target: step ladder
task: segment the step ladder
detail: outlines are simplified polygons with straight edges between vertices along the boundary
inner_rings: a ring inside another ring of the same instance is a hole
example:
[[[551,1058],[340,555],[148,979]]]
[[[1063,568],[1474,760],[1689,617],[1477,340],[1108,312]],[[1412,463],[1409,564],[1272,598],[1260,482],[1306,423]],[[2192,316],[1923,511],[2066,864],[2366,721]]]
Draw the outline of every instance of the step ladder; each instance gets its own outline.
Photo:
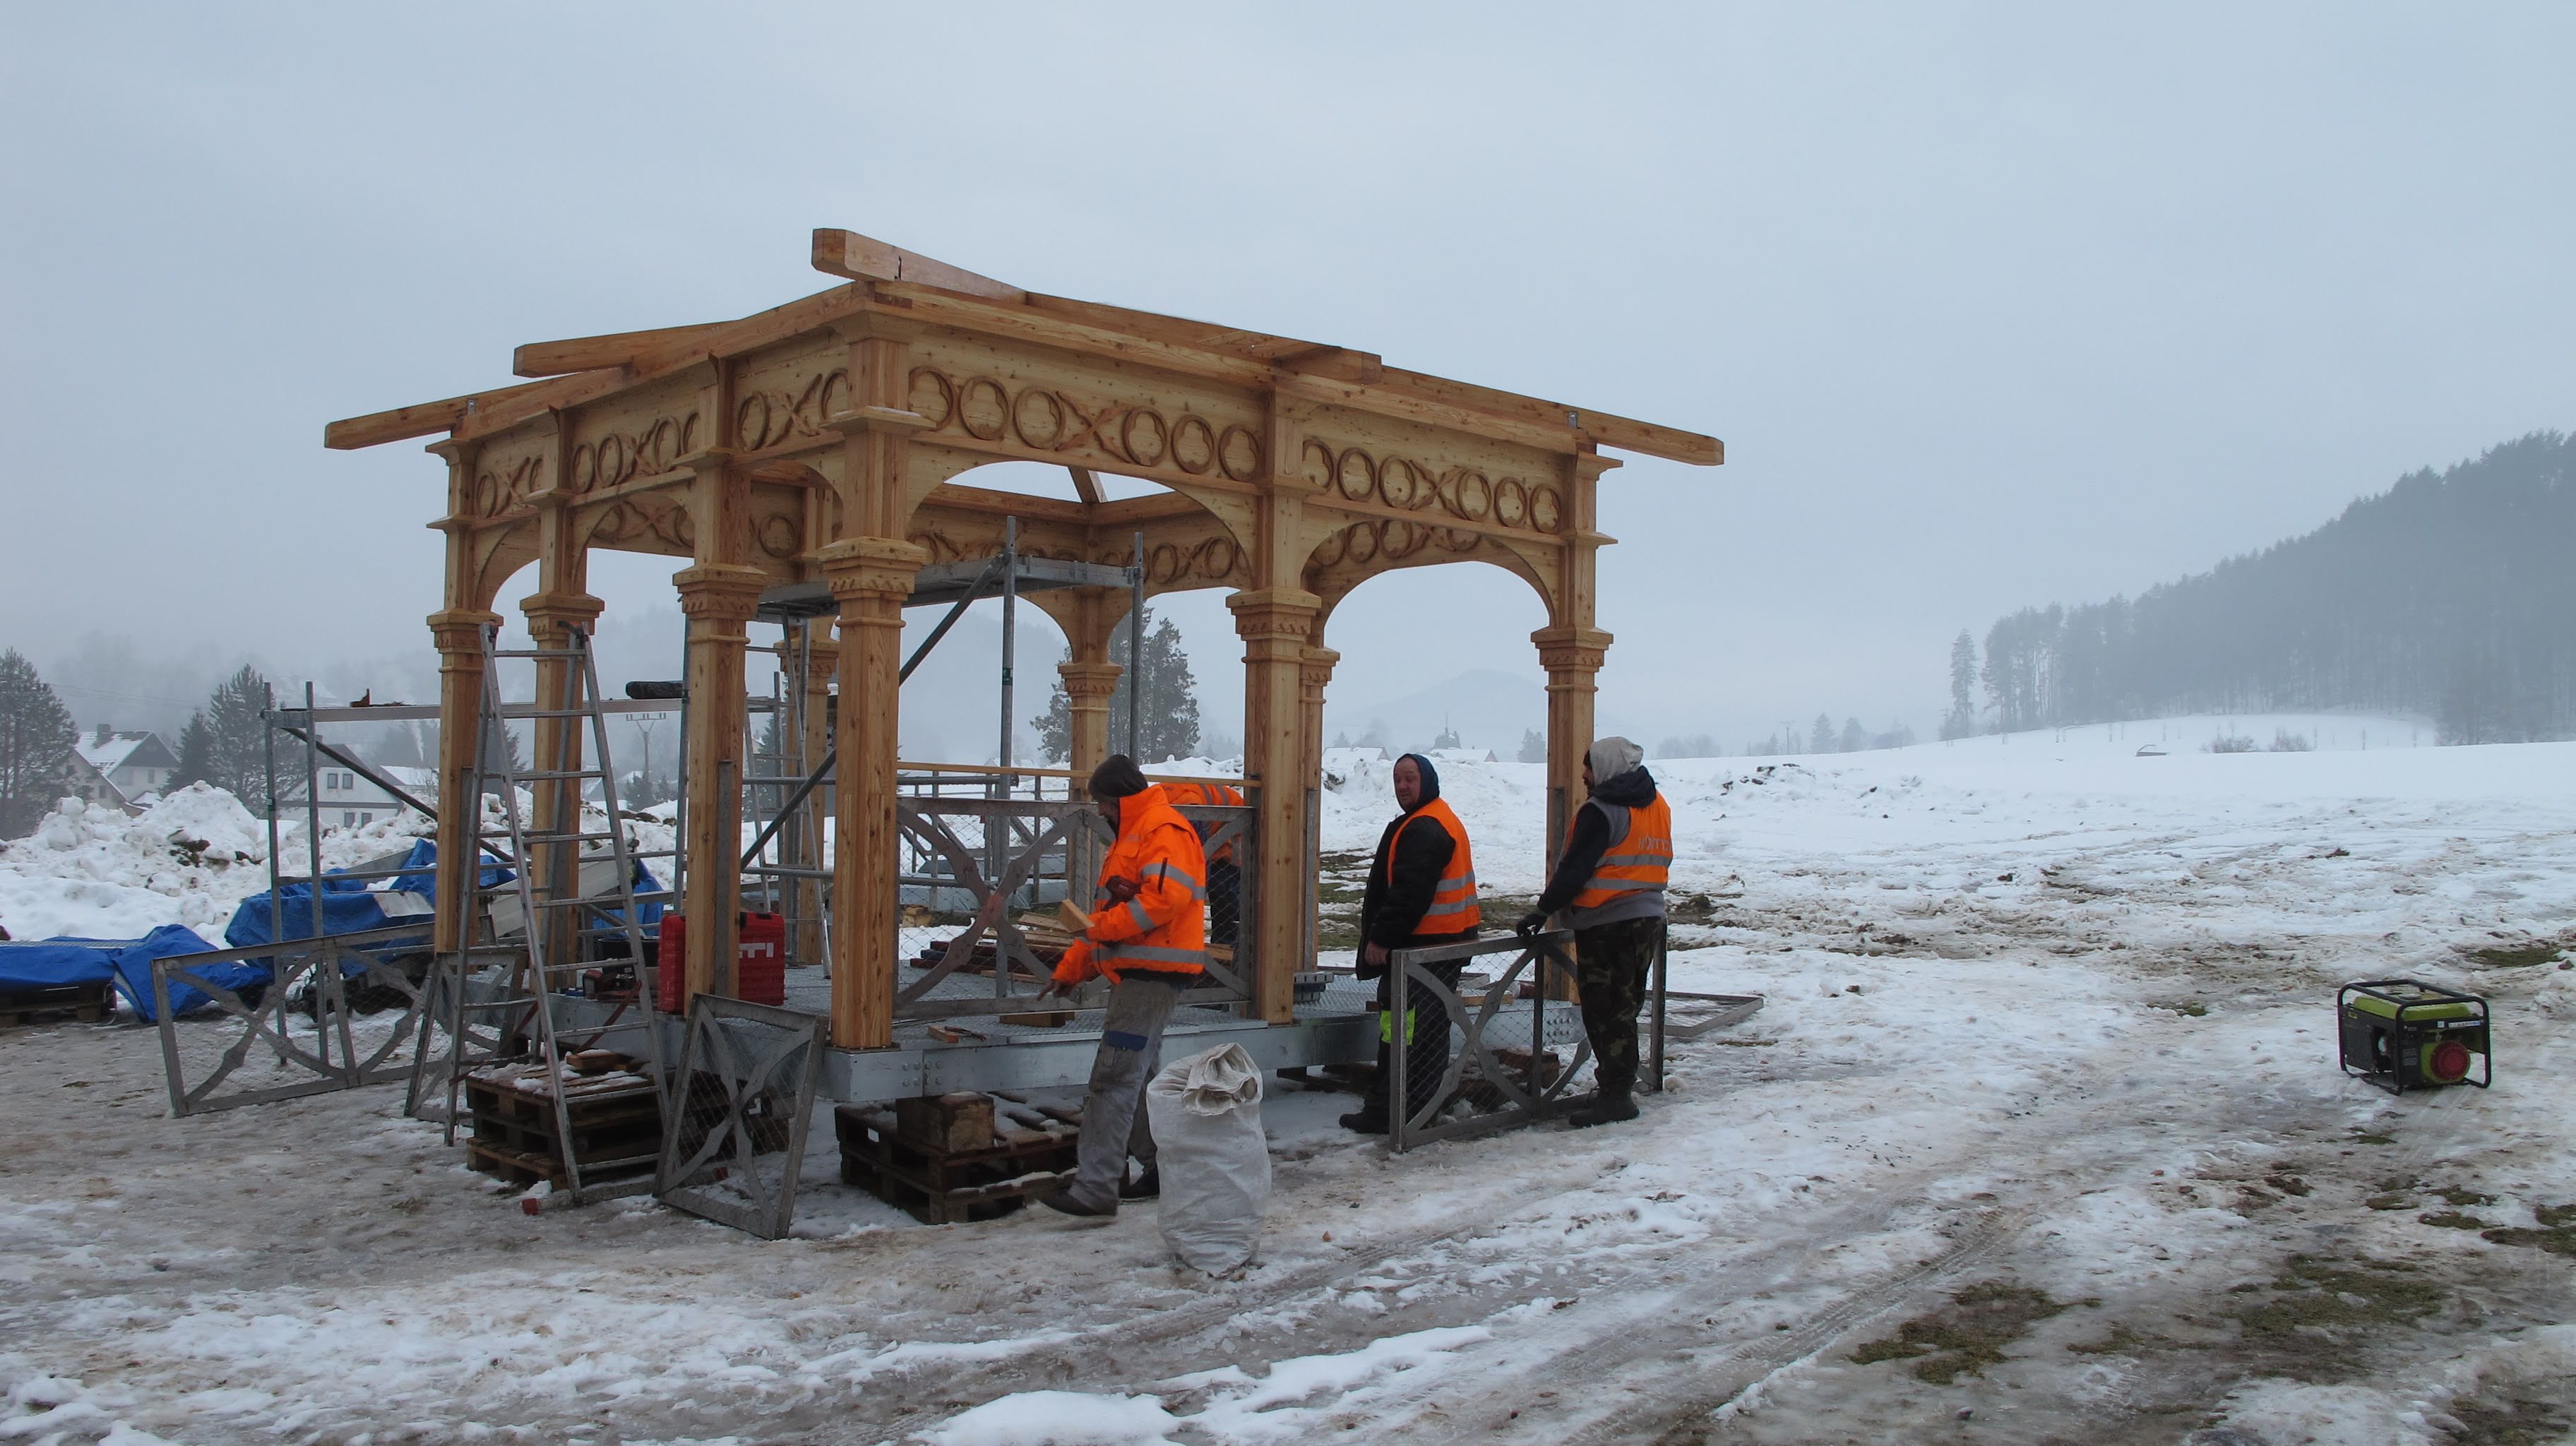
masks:
[[[434,1067],[426,1031],[414,1075],[414,1113],[428,1091],[444,1085],[446,1140],[453,1145],[466,1075],[486,1064],[523,1060],[541,1063],[565,1183],[546,1202],[565,1205],[651,1190],[659,1143],[629,1158],[581,1160],[568,1092],[568,1058],[588,1049],[613,1048],[639,1060],[657,1091],[667,1092],[668,1074],[654,1012],[655,970],[648,961],[639,905],[668,896],[667,890],[638,893],[634,883],[640,862],[675,857],[676,850],[636,850],[626,836],[594,655],[585,632],[571,628],[564,648],[503,649],[489,627],[483,637],[482,731],[464,807],[477,859],[460,950],[434,966],[432,1000],[445,1040],[444,1068]],[[636,979],[635,1000],[615,1003],[604,1022],[582,1024],[570,1018],[576,998],[585,1014],[598,1007],[583,996],[582,935],[603,928],[621,936]],[[525,703],[504,702],[501,672],[504,663],[562,664],[560,693]],[[520,719],[587,720],[559,730],[557,755],[519,765],[506,726]],[[586,895],[580,881],[584,862],[615,867],[614,887]],[[595,787],[604,823],[587,826],[584,795]],[[497,811],[483,805],[486,795],[497,795]],[[512,912],[519,939],[507,940]],[[485,884],[496,870],[509,877]]]

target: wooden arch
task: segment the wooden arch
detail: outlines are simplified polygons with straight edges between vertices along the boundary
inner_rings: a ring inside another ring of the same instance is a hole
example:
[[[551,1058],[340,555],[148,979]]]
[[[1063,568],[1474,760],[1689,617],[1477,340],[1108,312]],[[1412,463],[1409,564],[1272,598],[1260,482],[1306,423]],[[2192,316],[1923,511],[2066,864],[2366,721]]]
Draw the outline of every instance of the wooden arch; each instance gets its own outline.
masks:
[[[1705,466],[1724,460],[1714,437],[1387,366],[1369,352],[1029,292],[844,230],[816,231],[812,264],[846,284],[743,319],[520,346],[512,362],[523,383],[330,424],[325,445],[346,449],[429,435],[447,466],[445,598],[430,622],[442,656],[442,786],[459,796],[478,732],[480,637],[504,581],[534,559],[540,588],[519,604],[540,639],[598,616],[585,565],[592,548],[664,554],[678,561],[693,700],[740,697],[748,623],[761,590],[775,582],[823,580],[839,603],[834,982],[835,1043],[874,1048],[891,1040],[896,847],[891,788],[846,785],[894,775],[901,609],[923,564],[995,551],[1003,517],[1018,517],[1025,550],[1122,564],[1142,531],[1150,589],[1225,588],[1245,647],[1246,773],[1257,790],[1265,897],[1302,897],[1308,803],[1320,764],[1321,701],[1334,659],[1317,632],[1324,607],[1376,572],[1443,561],[1488,561],[1525,578],[1544,598],[1551,624],[1532,635],[1549,675],[1551,838],[1559,833],[1591,734],[1593,681],[1611,636],[1595,627],[1596,489],[1610,447]],[[738,835],[739,802],[715,787],[742,758],[740,710],[692,707],[688,769],[691,856],[720,858]],[[1125,599],[1050,594],[1045,604],[1074,642],[1064,674],[1081,724],[1093,699],[1102,724],[1076,730],[1077,765],[1099,755],[1114,672],[1102,651]],[[1265,911],[1257,1005],[1268,1019],[1287,1020],[1303,919]],[[1072,502],[983,488],[957,479],[1001,460],[1067,467],[1083,496]],[[692,912],[727,914],[724,870],[700,869],[685,884]],[[1159,484],[1159,494],[1108,501],[1093,480],[1104,472]],[[691,934],[690,987],[713,979],[713,930]],[[440,853],[460,869],[473,851],[452,830]]]

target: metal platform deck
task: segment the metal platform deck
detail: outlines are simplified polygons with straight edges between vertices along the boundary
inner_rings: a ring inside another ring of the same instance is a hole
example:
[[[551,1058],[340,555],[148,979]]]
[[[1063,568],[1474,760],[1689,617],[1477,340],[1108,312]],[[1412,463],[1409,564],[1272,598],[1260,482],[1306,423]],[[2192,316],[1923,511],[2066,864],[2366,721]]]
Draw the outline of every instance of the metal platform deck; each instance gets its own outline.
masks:
[[[931,1036],[932,1021],[899,1021],[891,1048],[828,1051],[818,1094],[844,1103],[872,1102],[964,1090],[1028,1089],[1086,1084],[1101,1035],[1104,1010],[1087,1008],[1059,1027],[1007,1025],[992,1016],[961,1017],[945,1024],[972,1032],[952,1044]],[[1375,985],[1336,975],[1316,1003],[1299,1008],[1295,1022],[1276,1026],[1238,1017],[1220,1008],[1186,1006],[1176,1012],[1165,1034],[1164,1055],[1167,1060],[1232,1043],[1241,1045],[1260,1068],[1317,1067],[1373,1061],[1377,1043],[1377,1021],[1368,1008]],[[786,1007],[814,1013],[828,1012],[829,984],[824,970],[808,967],[787,972]],[[1568,1045],[1581,1038],[1579,1011],[1570,1004],[1551,1004],[1544,1019],[1548,1045]],[[563,1032],[606,1023],[616,1005],[568,1000]],[[988,980],[951,976],[936,993],[990,998]],[[662,1016],[667,1058],[679,1058],[683,1022],[676,1016]],[[1531,1015],[1531,1005],[1514,1002],[1498,1011],[1496,1026]]]

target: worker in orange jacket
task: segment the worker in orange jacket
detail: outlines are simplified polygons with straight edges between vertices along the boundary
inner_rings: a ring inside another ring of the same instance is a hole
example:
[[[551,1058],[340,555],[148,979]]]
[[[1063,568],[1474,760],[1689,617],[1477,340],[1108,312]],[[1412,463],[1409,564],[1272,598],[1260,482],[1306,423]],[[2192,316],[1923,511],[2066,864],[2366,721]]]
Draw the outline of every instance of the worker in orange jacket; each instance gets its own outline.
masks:
[[[1149,784],[1132,759],[1112,754],[1090,776],[1091,798],[1117,834],[1102,864],[1088,928],[1063,954],[1047,993],[1068,994],[1093,977],[1106,977],[1112,984],[1084,1107],[1075,1180],[1068,1188],[1045,1197],[1045,1204],[1071,1216],[1114,1217],[1120,1201],[1159,1195],[1156,1149],[1143,1103],[1143,1090],[1158,1069],[1162,1037],[1182,991],[1197,983],[1205,970],[1206,866],[1197,831],[1172,808],[1166,789]],[[1131,1155],[1143,1168],[1132,1182],[1125,1177]]]
[[[1199,822],[1194,825],[1207,855],[1208,941],[1231,948],[1237,943],[1241,884],[1236,844],[1233,838],[1208,848],[1208,840],[1223,825],[1213,822]],[[1245,807],[1245,795],[1229,785],[1211,783],[1169,783],[1161,786],[1173,807]]]
[[[1397,951],[1472,941],[1482,920],[1471,848],[1465,826],[1440,794],[1440,780],[1431,759],[1409,752],[1395,762],[1390,781],[1400,813],[1383,831],[1364,889],[1360,918],[1362,945],[1356,971],[1361,979],[1378,979],[1378,1065],[1359,1110],[1340,1116],[1341,1126],[1364,1134],[1384,1134],[1389,1128],[1393,1057],[1397,1039],[1404,1039],[1409,1114],[1419,1117],[1438,1094],[1450,1061],[1450,1018],[1441,995],[1416,981],[1399,990],[1392,956]],[[1455,991],[1466,961],[1455,960],[1423,967],[1446,988]]]

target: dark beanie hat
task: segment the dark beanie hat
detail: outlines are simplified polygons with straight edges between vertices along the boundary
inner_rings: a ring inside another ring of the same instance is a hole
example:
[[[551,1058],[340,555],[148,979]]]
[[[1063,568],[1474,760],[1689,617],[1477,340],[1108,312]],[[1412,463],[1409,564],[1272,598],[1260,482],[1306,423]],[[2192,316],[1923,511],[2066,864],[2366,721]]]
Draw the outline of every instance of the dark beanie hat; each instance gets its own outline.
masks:
[[[1104,760],[1091,774],[1089,785],[1090,794],[1095,800],[1122,798],[1143,792],[1150,785],[1134,761],[1124,754],[1113,754]]]

